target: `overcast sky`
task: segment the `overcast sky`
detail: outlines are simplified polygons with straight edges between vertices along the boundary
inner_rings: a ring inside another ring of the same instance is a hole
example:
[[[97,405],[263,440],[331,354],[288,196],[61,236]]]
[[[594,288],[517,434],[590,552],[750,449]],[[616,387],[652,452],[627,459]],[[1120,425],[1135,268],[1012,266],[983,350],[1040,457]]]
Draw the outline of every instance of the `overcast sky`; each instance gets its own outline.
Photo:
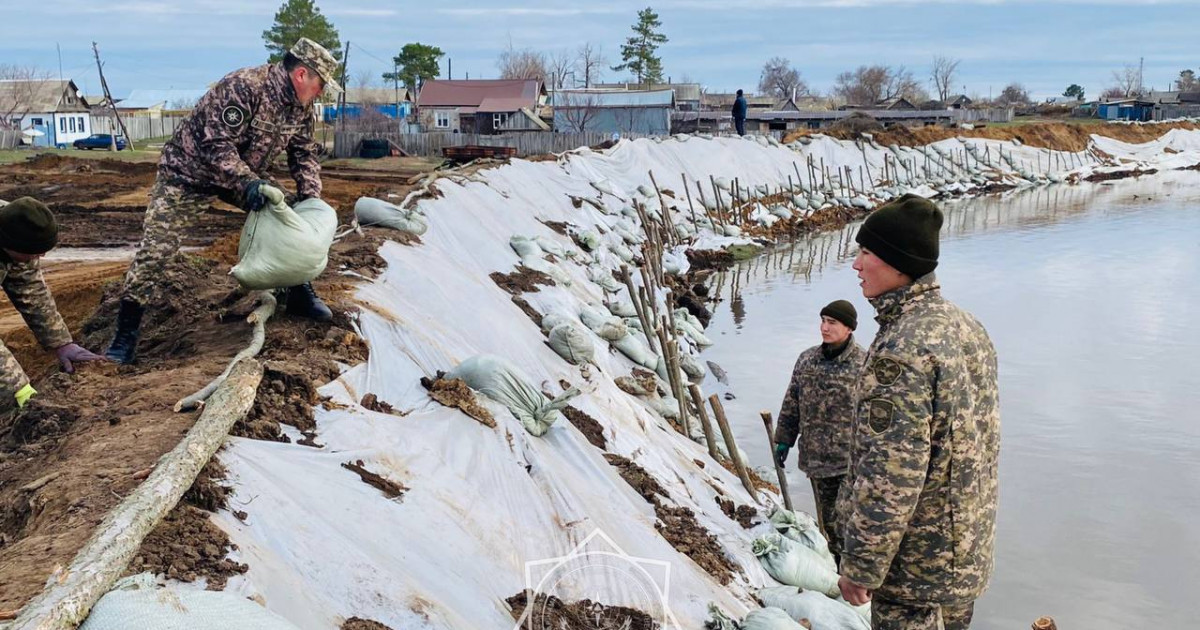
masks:
[[[1112,71],[1145,59],[1145,84],[1165,90],[1182,69],[1200,66],[1195,0],[660,0],[651,4],[660,15],[669,42],[660,49],[666,74],[675,80],[690,79],[717,91],[756,87],[763,62],[773,56],[787,57],[814,89],[827,92],[839,72],[865,64],[905,65],[929,90],[928,69],[935,53],[961,59],[958,91],[985,96],[998,93],[1008,82],[1019,81],[1036,97],[1059,95],[1071,82],[1083,85],[1091,98],[1113,83]],[[86,94],[100,91],[90,42],[98,42],[113,95],[121,98],[132,89],[202,88],[234,69],[266,61],[261,32],[270,27],[281,0],[58,0],[44,4],[0,0],[5,25],[0,44],[0,63],[33,64],[58,74],[56,43],[61,46],[63,75],[74,79]],[[350,40],[350,77],[366,69],[378,78],[404,43],[417,41],[442,47],[453,64],[453,78],[495,78],[497,54],[509,44],[546,51],[575,50],[584,40],[600,45],[611,64],[619,63],[619,48],[644,1],[505,0],[494,1],[318,0],[318,5],[338,29],[343,43]],[[622,80],[626,73],[606,72],[605,80]]]

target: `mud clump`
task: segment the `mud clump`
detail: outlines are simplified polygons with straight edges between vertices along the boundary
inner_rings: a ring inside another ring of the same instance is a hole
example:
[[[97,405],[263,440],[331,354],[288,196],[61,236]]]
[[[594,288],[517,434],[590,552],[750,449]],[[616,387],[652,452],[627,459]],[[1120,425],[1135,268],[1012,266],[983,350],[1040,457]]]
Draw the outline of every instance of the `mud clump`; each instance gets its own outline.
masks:
[[[715,500],[723,512],[730,518],[736,521],[745,529],[752,529],[756,524],[753,519],[757,516],[757,512],[753,507],[746,505],[736,505],[732,500],[716,497]]]
[[[358,460],[354,462],[349,462],[341,464],[342,467],[359,475],[363,482],[380,490],[387,498],[392,499],[400,498],[409,489],[401,484],[392,481],[384,477],[365,468],[363,460]]]
[[[376,621],[356,617],[352,617],[341,624],[338,630],[393,630],[388,626]]]
[[[543,318],[542,314],[532,307],[525,299],[518,295],[513,295],[511,299],[514,304],[534,322],[536,326],[541,327]]]
[[[732,579],[736,570],[735,565],[726,557],[715,536],[698,523],[691,509],[676,506],[656,505],[655,512],[660,521],[655,526],[657,531],[678,551],[688,556],[723,585],[728,584]]]
[[[698,250],[690,249],[685,252],[692,269],[697,270],[723,270],[732,267],[736,261],[733,254],[725,250]]]
[[[554,596],[537,593],[531,606],[526,592],[522,592],[505,599],[506,603],[511,607],[514,620],[524,621],[521,627],[609,630],[657,630],[661,627],[648,613],[627,607],[605,605],[588,599],[567,603]],[[530,616],[524,619],[527,608]]]
[[[41,400],[35,395],[23,409],[13,412],[5,426],[0,428],[5,433],[0,443],[0,452],[11,452],[26,444],[61,435],[70,429],[78,419],[78,412],[73,407]]]
[[[194,506],[181,504],[169,513],[165,519],[143,542],[140,550],[127,571],[127,575],[148,572],[186,582],[192,582],[202,577],[207,579],[207,590],[222,590],[229,577],[244,573],[248,570],[248,566],[225,558],[229,549],[236,549],[223,530],[211,523],[206,512]]]
[[[381,413],[402,417],[407,414],[398,411],[390,404],[379,399],[376,394],[372,393],[365,394],[360,402],[361,406],[369,410]]]
[[[614,454],[604,454],[605,459],[613,466],[617,468],[620,475],[631,487],[647,501],[657,506],[659,502],[659,496],[669,499],[670,495],[655,478],[638,465],[625,457]]]
[[[444,372],[438,371],[435,378],[422,377],[420,382],[428,391],[431,398],[442,405],[458,409],[470,417],[490,428],[496,428],[496,421],[490,411],[480,405],[476,399],[474,393],[465,382],[460,379],[446,379]]]
[[[280,424],[288,424],[303,432],[311,432],[316,430],[313,408],[321,400],[310,377],[295,366],[282,362],[269,361],[264,366],[264,375],[257,392],[254,405],[246,418],[238,422],[231,433],[236,436],[271,441],[290,442],[289,438],[281,432]]]
[[[200,508],[209,512],[216,512],[227,507],[230,488],[221,482],[227,478],[227,470],[214,455],[201,470],[195,481],[182,498],[183,502]]]
[[[548,275],[542,272],[531,269],[519,264],[514,272],[507,274],[500,272],[493,272],[489,277],[502,289],[514,295],[518,295],[527,292],[536,292],[540,290],[539,285],[550,286],[556,286],[555,281]]]
[[[602,450],[606,450],[607,442],[602,425],[592,417],[584,412],[572,406],[567,406],[561,411],[566,417],[584,436],[592,445]]]
[[[570,227],[568,223],[548,220],[540,221],[553,231],[564,236],[568,236],[569,234],[568,228]],[[573,203],[578,199],[578,204],[574,206],[578,208],[582,206],[582,199],[572,197]]]

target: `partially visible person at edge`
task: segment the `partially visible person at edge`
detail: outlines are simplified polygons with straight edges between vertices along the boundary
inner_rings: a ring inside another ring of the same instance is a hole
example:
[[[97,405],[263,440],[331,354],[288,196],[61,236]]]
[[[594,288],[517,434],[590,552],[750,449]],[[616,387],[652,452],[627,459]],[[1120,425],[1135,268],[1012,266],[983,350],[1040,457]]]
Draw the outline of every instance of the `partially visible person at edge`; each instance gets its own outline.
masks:
[[[745,135],[745,120],[747,115],[748,107],[747,101],[743,94],[743,90],[739,89],[736,93],[736,98],[732,107],[732,115],[737,133],[740,137]]]
[[[872,602],[872,627],[876,630],[964,630],[970,626],[976,599],[985,591],[991,579],[998,489],[999,418],[996,353],[987,332],[973,316],[943,298],[934,271],[937,266],[943,213],[930,201],[915,195],[906,195],[870,214],[855,237],[861,249],[854,263],[864,294],[875,308],[879,331],[869,350],[859,384],[850,469],[839,504],[843,539],[839,587],[846,600],[855,605]]]
[[[29,197],[22,197],[7,205],[0,203],[0,284],[11,302],[44,348],[55,352],[62,370],[68,373],[74,373],[74,363],[105,360],[73,342],[71,335],[44,280],[39,259],[57,245],[58,225],[51,211],[41,202]],[[0,411],[4,412],[23,407],[37,393],[25,372],[9,349],[0,342]]]
[[[316,144],[313,139],[315,116],[312,103],[327,88],[340,90],[335,81],[337,62],[327,50],[307,38],[301,38],[279,63],[238,70],[224,77],[203,97],[164,148],[144,220],[144,234],[134,260],[126,274],[114,338],[105,355],[123,365],[134,362],[144,309],[160,302],[162,288],[159,284],[165,264],[179,249],[182,235],[198,221],[202,211],[217,197],[252,213],[267,205],[263,187],[277,186],[268,175],[277,152],[286,148],[289,171],[296,184],[296,200],[320,197],[322,190]],[[327,322],[332,316],[330,309],[315,295],[310,282],[287,290],[285,305],[288,313]]]
[[[837,300],[825,306],[820,312],[820,330],[822,344],[806,349],[796,361],[782,404],[774,437],[776,462],[783,468],[792,445],[798,445],[797,466],[811,481],[820,526],[836,560],[841,548],[835,509],[837,498],[849,464],[851,427],[854,408],[854,389],[858,380],[865,352],[852,336],[857,324],[857,311],[849,301]]]

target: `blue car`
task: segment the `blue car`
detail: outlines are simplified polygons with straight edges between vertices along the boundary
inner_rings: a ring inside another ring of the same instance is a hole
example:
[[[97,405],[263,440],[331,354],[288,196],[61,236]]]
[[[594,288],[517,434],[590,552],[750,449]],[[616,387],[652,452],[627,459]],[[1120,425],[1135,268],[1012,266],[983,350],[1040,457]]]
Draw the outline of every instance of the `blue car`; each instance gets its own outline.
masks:
[[[86,138],[74,141],[73,146],[77,149],[109,149],[112,144],[112,138],[111,134],[94,134]],[[125,150],[127,146],[126,140],[122,137],[118,136],[116,139],[117,150]]]

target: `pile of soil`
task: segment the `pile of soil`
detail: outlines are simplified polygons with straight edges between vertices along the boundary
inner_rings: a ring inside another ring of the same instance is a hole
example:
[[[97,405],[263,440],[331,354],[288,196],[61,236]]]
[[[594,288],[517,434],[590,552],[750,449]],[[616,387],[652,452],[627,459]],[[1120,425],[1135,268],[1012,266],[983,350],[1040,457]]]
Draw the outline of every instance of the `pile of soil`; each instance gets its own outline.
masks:
[[[353,617],[348,619],[341,625],[339,630],[392,630],[390,627],[376,621],[357,617]]]
[[[1171,129],[1200,130],[1200,125],[1189,122],[1182,122],[1146,125],[1109,124],[1099,123],[1068,123],[1048,122],[1016,125],[978,127],[973,129],[950,128],[937,126],[909,127],[898,125],[875,133],[874,140],[882,145],[918,146],[956,137],[981,138],[1010,141],[1016,140],[1033,147],[1076,152],[1086,149],[1092,134],[1098,135],[1132,143],[1142,143],[1157,139]],[[854,129],[839,130],[802,130],[789,134],[785,139],[785,144],[806,135],[823,134],[845,140],[858,138],[858,131]]]
[[[556,286],[555,281],[548,275],[542,272],[531,269],[519,264],[514,272],[507,274],[500,272],[494,272],[489,276],[500,288],[514,295],[518,295],[527,292],[536,292],[540,290],[539,285]]]
[[[521,628],[571,629],[576,630],[658,630],[661,626],[647,613],[631,608],[605,605],[588,599],[567,603],[556,597],[538,593],[535,597],[530,613],[531,618],[522,620],[526,610],[530,606],[527,593],[523,591],[510,597],[505,600],[511,608],[514,620],[521,621]]]
[[[722,498],[718,496],[715,500],[723,512],[730,518],[737,521],[744,529],[751,529],[757,524],[754,520],[758,514],[756,509],[748,505],[737,505],[731,500]]]
[[[606,461],[616,468],[623,479],[640,495],[648,502],[658,505],[659,496],[669,499],[670,495],[655,478],[638,465],[625,457],[614,454],[604,454]]]
[[[476,400],[474,393],[462,379],[447,379],[444,372],[438,371],[434,378],[422,377],[419,382],[429,391],[430,398],[445,406],[455,408],[484,425],[494,429],[497,425],[493,415]]]
[[[592,417],[581,410],[571,406],[567,406],[562,411],[568,420],[573,425],[577,428],[592,445],[602,450],[606,450],[607,442],[602,425]]]

